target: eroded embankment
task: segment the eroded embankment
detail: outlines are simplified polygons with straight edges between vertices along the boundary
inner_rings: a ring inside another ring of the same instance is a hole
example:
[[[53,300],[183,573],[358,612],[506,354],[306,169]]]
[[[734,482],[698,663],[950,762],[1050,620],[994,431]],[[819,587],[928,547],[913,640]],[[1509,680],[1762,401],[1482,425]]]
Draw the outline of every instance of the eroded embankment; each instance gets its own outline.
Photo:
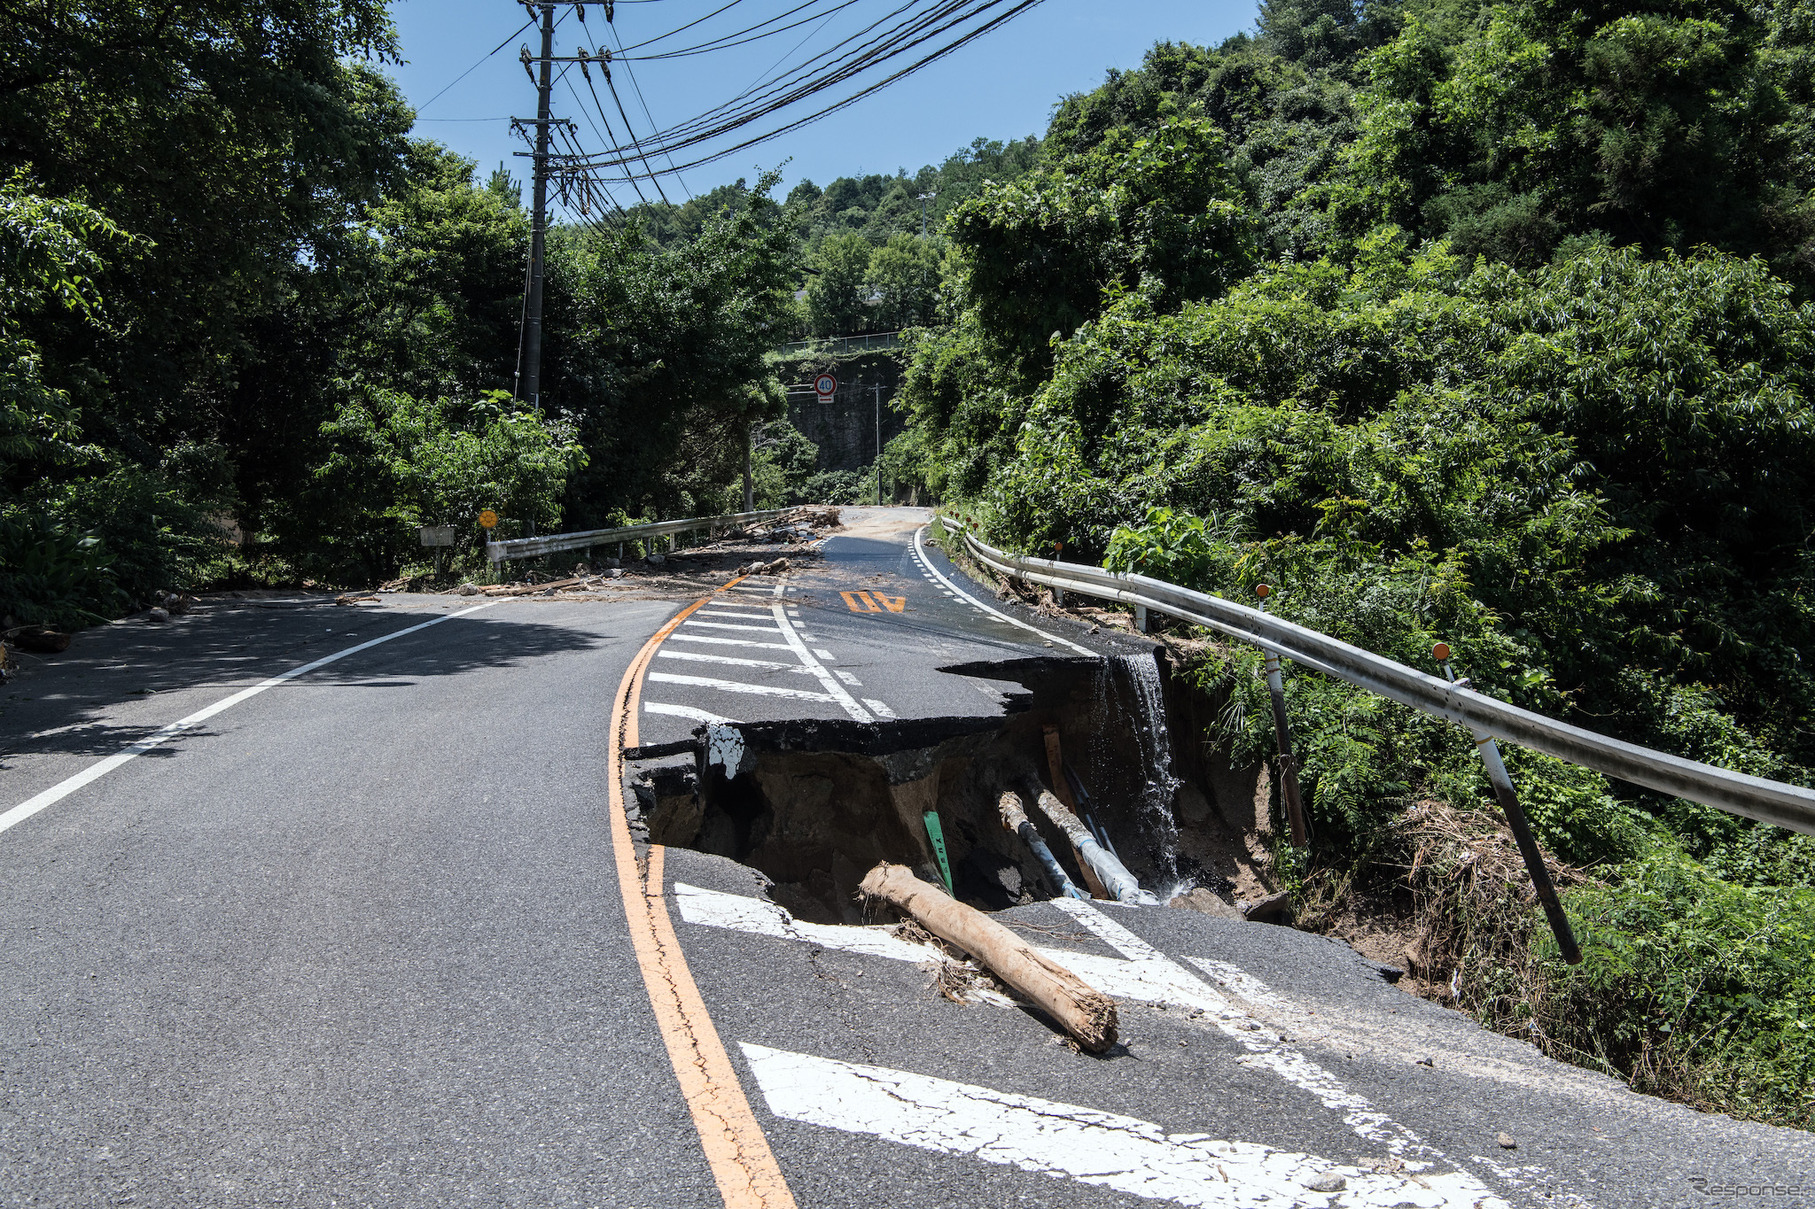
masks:
[[[859,922],[858,881],[880,861],[909,865],[925,880],[942,880],[926,817],[933,812],[946,845],[955,895],[989,911],[1056,895],[1060,887],[1023,838],[1004,828],[998,802],[1005,788],[1036,797],[1043,788],[1064,799],[1145,887],[1166,901],[1190,892],[1187,905],[1229,913],[1270,899],[1264,864],[1270,827],[1265,767],[1230,768],[1226,756],[1173,736],[1203,736],[1218,704],[1169,672],[1159,653],[1099,658],[1046,657],[946,667],[941,671],[993,683],[1005,691],[1005,715],[869,722],[813,720],[704,726],[690,743],[630,754],[645,757],[636,786],[642,824],[652,842],[697,849],[753,866],[773,881],[769,894],[799,918],[817,922]],[[1089,884],[1075,849],[1052,821],[1031,810],[1037,829],[1071,882]]]

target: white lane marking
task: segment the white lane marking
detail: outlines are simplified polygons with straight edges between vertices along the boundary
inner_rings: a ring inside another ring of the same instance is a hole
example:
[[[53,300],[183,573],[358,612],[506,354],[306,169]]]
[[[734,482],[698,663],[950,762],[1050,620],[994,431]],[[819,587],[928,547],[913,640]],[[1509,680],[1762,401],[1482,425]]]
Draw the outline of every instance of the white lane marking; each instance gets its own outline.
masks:
[[[775,671],[783,671],[793,673],[804,673],[808,670],[795,665],[777,662],[742,658],[687,651],[675,651],[659,650],[656,656],[661,658],[728,665]]]
[[[885,719],[894,720],[898,717],[891,707],[879,700],[866,698],[862,700],[866,706],[880,717]]]
[[[819,659],[830,661],[837,657],[831,652],[821,648],[814,648],[814,653]]]
[[[932,1151],[1072,1179],[1140,1197],[1207,1209],[1248,1209],[1257,1204],[1312,1207],[1334,1206],[1505,1209],[1507,1204],[1465,1173],[1422,1175],[1381,1173],[1258,1144],[1215,1139],[1205,1134],[1167,1134],[1161,1126],[1132,1117],[895,1070],[782,1051],[745,1042],[740,1045],[771,1111],[780,1117]]]
[[[1067,647],[1080,654],[1094,657],[1096,653],[1088,648],[1054,634],[1047,632],[984,604],[965,592],[935,568],[924,551],[923,537],[928,527],[923,525],[914,534],[914,553],[922,564],[935,578],[955,595],[978,609],[999,619],[1054,643]]]
[[[853,687],[861,687],[861,681],[853,674],[848,671],[841,669],[833,669],[836,676],[848,686]]]
[[[771,901],[699,888],[676,881],[672,889],[683,920],[689,923],[817,944],[822,947],[912,963],[940,963],[946,960],[945,954],[934,946],[900,940],[889,926],[820,925],[794,919],[784,907]]]
[[[643,706],[644,713],[673,716],[709,724],[733,724],[735,720],[692,707],[645,701]]]
[[[830,695],[830,699],[836,701],[850,717],[859,722],[873,722],[872,714],[856,701],[827,669],[817,661],[787,617],[783,605],[778,602],[771,606],[773,618],[801,663],[810,669]]]
[[[791,647],[785,643],[767,642],[693,634],[676,631],[666,641],[679,640],[698,643],[777,650],[792,651]]]
[[[649,672],[646,679],[654,682],[685,685],[728,692],[822,702],[834,702],[835,698],[829,694],[774,686],[753,684],[743,682],[668,673]]]
[[[766,615],[766,611],[761,606],[754,605],[742,607],[745,611],[737,611],[730,608],[708,609],[701,609],[692,615],[696,617],[719,617],[737,620],[762,620]]]
[[[204,721],[267,690],[352,655],[421,630],[504,603],[493,601],[437,617],[358,644],[291,669],[234,693],[159,730],[0,814],[0,833],[7,830],[133,759],[153,749]]]
[[[1051,903],[1127,957],[1142,981],[1150,982],[1174,1002],[1202,1009],[1212,1025],[1248,1050],[1253,1057],[1242,1061],[1268,1070],[1317,1098],[1325,1107],[1342,1114],[1343,1121],[1360,1137],[1385,1146],[1396,1158],[1414,1154],[1431,1161],[1450,1161],[1415,1132],[1379,1111],[1365,1098],[1349,1090],[1334,1074],[1307,1058],[1273,1029],[1261,1026],[1200,979],[1094,907],[1077,900],[1064,899]],[[1255,978],[1248,981],[1276,1002],[1283,1002]],[[1091,977],[1081,969],[1076,970],[1082,978]]]
[[[1255,1019],[1193,974],[1091,906],[1073,899],[1050,901],[1126,956],[1116,958],[1040,946],[1034,947],[1043,956],[1067,968],[1096,989],[1118,1000],[1175,1006],[1190,1010],[1250,1052],[1241,1061],[1272,1073],[1317,1098],[1327,1108],[1340,1113],[1351,1130],[1368,1141],[1383,1145],[1411,1169],[1422,1170],[1419,1161],[1454,1163],[1411,1130],[1379,1112],[1368,1100],[1348,1090],[1335,1076],[1289,1045],[1278,1031]],[[710,926],[747,930],[737,896],[697,890],[688,920]],[[841,942],[840,938],[861,930],[845,926],[821,925],[812,940],[824,947],[866,952],[854,937]],[[793,932],[764,930],[761,934],[791,936]]]
[[[1238,967],[1226,962],[1196,957],[1186,957],[1190,962],[1204,971],[1240,998],[1255,1005],[1286,1013],[1297,1013],[1296,1006],[1277,995],[1268,986]]]
[[[776,628],[768,626],[744,625],[720,622],[695,621],[688,618],[682,625],[702,628],[752,632],[774,633]]]

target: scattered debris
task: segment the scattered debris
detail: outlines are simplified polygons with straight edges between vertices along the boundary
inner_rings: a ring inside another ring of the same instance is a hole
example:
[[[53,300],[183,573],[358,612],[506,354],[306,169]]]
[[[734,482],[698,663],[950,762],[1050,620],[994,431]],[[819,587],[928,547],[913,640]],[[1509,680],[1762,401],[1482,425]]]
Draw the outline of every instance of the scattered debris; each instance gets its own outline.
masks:
[[[859,888],[866,897],[883,899],[940,938],[958,946],[1052,1018],[1087,1051],[1100,1054],[1116,1044],[1117,1016],[1114,1002],[1059,965],[1042,956],[1018,936],[983,913],[947,896],[943,891],[915,877],[906,867],[882,862],[866,875]]]
[[[1503,1131],[1498,1133],[1496,1139],[1499,1146],[1507,1150],[1517,1149],[1518,1144],[1512,1136]]]
[[[1235,920],[1244,920],[1248,918],[1236,907],[1206,888],[1197,887],[1170,900],[1168,905],[1177,908],[1194,910],[1207,914]]]
[[[336,597],[335,605],[351,605],[365,603],[380,603],[376,594],[360,594],[348,593]]]
[[[1242,909],[1244,917],[1252,921],[1278,923],[1289,926],[1292,920],[1291,896],[1288,892],[1280,891],[1243,905]]]
[[[67,650],[72,640],[72,635],[40,626],[30,626],[20,628],[12,632],[12,645],[22,651],[43,654],[56,654]],[[166,620],[169,614],[157,619]]]
[[[148,622],[159,623],[167,622],[170,618],[169,610],[162,607],[152,607],[143,614]]]

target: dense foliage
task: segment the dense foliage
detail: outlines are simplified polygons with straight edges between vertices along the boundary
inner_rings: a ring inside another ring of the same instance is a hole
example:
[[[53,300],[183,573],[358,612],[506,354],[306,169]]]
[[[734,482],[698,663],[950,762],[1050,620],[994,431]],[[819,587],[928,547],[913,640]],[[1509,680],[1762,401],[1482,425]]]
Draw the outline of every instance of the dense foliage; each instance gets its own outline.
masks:
[[[17,624],[77,625],[115,615],[163,589],[245,579],[371,583],[424,560],[414,529],[453,523],[457,559],[473,553],[482,508],[504,516],[501,532],[724,505],[740,466],[746,432],[782,407],[763,354],[794,335],[796,237],[767,195],[775,179],[726,189],[688,216],[685,231],[651,232],[659,213],[601,228],[560,228],[552,241],[541,409],[514,401],[528,226],[518,183],[407,135],[414,117],[380,69],[398,53],[383,5],[365,0],[212,0],[148,8],[102,0],[31,0],[0,15],[0,148],[13,170],[0,184],[0,609]]]
[[[1144,66],[1060,105],[1033,170],[968,198],[949,218],[938,323],[918,335],[906,391],[923,480],[972,509],[999,543],[1078,556],[1239,597],[1266,581],[1283,615],[1417,667],[1442,639],[1478,688],[1530,708],[1702,761],[1807,785],[1815,774],[1815,685],[1802,656],[1815,644],[1815,400],[1805,247],[1807,39],[1800,10],[1716,6],[1558,8],[1532,1],[1355,6],[1268,4],[1256,32],[1215,48],[1157,45]],[[1732,1111],[1809,1125],[1815,1050],[1798,1029],[1811,1015],[1815,842],[1515,750],[1507,758],[1547,848],[1595,875],[1566,896],[1590,955],[1572,970],[1541,944],[1515,952],[1488,940],[1458,951],[1464,999],[1496,1024],[1653,1089]],[[1407,812],[1431,802],[1487,819],[1492,798],[1467,734],[1320,676],[1293,673],[1287,688],[1315,830],[1310,852],[1280,851],[1279,870],[1311,901],[1336,884],[1389,901],[1408,859]],[[1220,649],[1197,672],[1230,705],[1215,741],[1237,759],[1266,758],[1271,714],[1254,653]],[[1534,936],[1535,910],[1512,895],[1494,932]]]

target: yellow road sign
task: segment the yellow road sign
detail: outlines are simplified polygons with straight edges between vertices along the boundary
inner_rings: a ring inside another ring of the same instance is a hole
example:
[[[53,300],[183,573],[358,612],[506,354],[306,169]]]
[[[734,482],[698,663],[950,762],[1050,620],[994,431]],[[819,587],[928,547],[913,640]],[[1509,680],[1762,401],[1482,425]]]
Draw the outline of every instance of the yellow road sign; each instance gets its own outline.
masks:
[[[487,509],[479,513],[478,522],[483,528],[490,529],[494,528],[498,523],[499,518],[493,510]]]

